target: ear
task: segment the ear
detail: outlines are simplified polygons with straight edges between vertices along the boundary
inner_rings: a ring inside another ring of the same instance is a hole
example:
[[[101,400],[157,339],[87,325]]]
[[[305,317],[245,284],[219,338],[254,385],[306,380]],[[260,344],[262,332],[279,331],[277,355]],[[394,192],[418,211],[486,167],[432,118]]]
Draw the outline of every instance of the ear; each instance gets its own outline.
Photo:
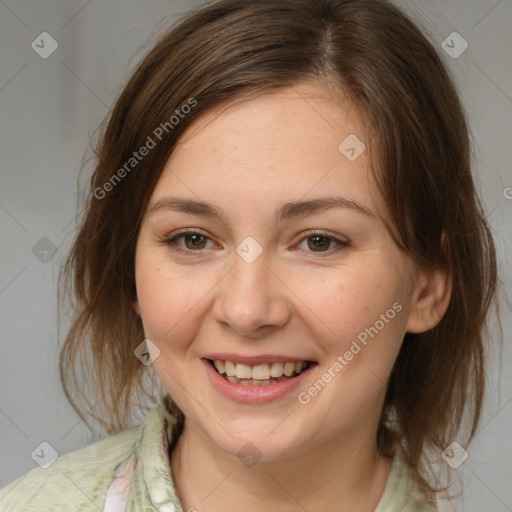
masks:
[[[436,269],[420,270],[419,274],[418,284],[413,292],[409,316],[406,326],[406,331],[412,333],[421,333],[433,328],[440,322],[446,311],[449,305],[452,291],[452,280],[448,270],[437,268]]]
[[[139,300],[135,300],[132,304],[134,310],[139,317],[141,316],[141,312],[140,307],[138,301]]]

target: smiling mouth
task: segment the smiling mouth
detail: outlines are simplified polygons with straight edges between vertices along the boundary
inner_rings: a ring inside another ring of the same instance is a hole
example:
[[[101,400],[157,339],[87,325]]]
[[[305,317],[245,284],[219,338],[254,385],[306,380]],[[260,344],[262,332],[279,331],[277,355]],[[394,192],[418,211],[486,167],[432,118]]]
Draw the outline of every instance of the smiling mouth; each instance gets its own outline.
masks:
[[[272,363],[266,363],[252,366],[247,364],[237,363],[225,360],[212,360],[208,359],[208,361],[217,372],[226,380],[235,384],[263,386],[277,383],[295,378],[312,366],[316,365],[317,363],[310,361],[291,362],[283,363],[278,362]]]

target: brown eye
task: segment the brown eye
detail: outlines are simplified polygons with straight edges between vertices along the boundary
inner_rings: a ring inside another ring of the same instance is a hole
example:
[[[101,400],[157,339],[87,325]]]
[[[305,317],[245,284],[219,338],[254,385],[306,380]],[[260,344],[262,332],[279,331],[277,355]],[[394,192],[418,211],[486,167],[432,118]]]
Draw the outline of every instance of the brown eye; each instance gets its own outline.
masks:
[[[188,230],[177,234],[169,238],[162,239],[163,243],[172,249],[179,252],[191,254],[191,253],[196,252],[197,253],[204,249],[209,249],[208,243],[213,243],[210,238],[196,231]]]
[[[332,239],[324,236],[316,235],[317,236],[308,237],[308,247],[315,252],[323,252],[323,250],[328,250]]]
[[[315,253],[319,255],[325,255],[327,256],[345,248],[350,247],[350,243],[347,241],[340,240],[326,233],[317,233],[313,232],[303,238],[298,246],[303,250],[310,253]]]
[[[198,249],[202,249],[205,247],[207,238],[199,234],[193,234],[191,235],[185,235],[184,238],[185,242],[185,246],[189,249],[193,250]]]

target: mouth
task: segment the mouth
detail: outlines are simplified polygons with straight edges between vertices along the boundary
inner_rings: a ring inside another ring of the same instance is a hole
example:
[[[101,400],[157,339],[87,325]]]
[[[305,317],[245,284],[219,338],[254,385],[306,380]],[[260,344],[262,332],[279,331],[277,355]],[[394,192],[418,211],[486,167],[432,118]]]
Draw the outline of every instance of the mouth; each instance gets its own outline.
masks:
[[[214,368],[217,373],[227,381],[234,384],[240,384],[250,386],[266,386],[285,381],[294,379],[313,366],[317,365],[315,361],[275,362],[252,365],[219,359],[205,359]]]

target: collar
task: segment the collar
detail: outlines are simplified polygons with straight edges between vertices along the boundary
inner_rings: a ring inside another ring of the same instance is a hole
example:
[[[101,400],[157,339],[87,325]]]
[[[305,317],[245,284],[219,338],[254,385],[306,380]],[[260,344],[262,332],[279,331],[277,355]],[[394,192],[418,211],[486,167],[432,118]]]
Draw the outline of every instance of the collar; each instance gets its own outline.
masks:
[[[131,480],[130,491],[126,512],[137,512],[141,510],[148,510],[148,505],[152,506],[151,510],[162,512],[181,512],[182,508],[172,480],[169,456],[169,446],[173,438],[177,440],[181,429],[179,415],[170,397],[167,393],[162,401],[152,410],[142,425],[139,439],[136,445],[134,457],[136,462],[133,476]]]
[[[140,436],[136,445],[135,454],[124,463],[129,467],[135,462],[126,512],[136,512],[147,509],[150,504],[151,510],[162,512],[183,512],[172,478],[169,457],[171,443],[176,442],[181,432],[183,425],[182,414],[171,400],[170,395],[166,394],[162,401],[152,410],[141,427]],[[390,473],[383,494],[374,512],[393,512],[397,510],[404,512],[431,512],[436,510],[435,505],[427,501],[412,478],[401,447],[398,443]]]

